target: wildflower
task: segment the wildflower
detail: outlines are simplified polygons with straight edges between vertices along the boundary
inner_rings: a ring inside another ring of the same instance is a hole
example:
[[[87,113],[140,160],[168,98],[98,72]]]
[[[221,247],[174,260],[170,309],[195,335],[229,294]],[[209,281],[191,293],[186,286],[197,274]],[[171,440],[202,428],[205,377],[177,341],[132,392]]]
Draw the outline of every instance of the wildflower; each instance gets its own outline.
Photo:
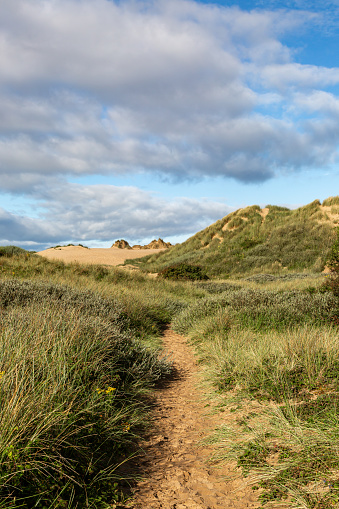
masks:
[[[114,387],[108,387],[107,389],[103,389],[97,388],[96,390],[98,394],[104,393],[109,394],[116,390],[116,388]]]
[[[127,422],[126,422],[122,424],[123,428],[123,430],[124,432],[128,432],[130,429],[131,425]]]
[[[4,375],[5,373],[5,371],[1,371],[0,374],[0,381],[1,379]]]

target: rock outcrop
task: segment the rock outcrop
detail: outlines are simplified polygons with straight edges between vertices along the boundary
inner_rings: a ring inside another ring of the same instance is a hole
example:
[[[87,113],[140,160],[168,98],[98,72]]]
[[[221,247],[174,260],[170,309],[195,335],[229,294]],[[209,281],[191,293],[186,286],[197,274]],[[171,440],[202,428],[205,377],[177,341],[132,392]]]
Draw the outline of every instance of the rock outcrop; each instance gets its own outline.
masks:
[[[122,239],[121,240],[117,240],[111,247],[113,248],[126,249],[132,249],[128,242],[126,240]]]
[[[167,242],[169,243],[164,242],[160,237],[158,240],[154,240],[149,243],[149,244],[142,247],[142,249],[165,249],[171,247],[171,243]]]
[[[139,245],[134,245],[131,247],[127,241],[123,239],[119,240],[118,240],[111,246],[112,248],[127,249],[165,249],[171,247],[171,243],[169,242],[164,242],[160,237],[158,240],[154,240],[152,241],[148,244],[143,246]]]

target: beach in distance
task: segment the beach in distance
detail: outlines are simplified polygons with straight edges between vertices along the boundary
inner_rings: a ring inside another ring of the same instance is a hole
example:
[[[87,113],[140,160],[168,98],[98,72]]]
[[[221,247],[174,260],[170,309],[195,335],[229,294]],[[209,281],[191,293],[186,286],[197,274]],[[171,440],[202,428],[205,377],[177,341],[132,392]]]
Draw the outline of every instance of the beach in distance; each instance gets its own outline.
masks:
[[[87,248],[80,246],[66,246],[62,247],[51,248],[38,252],[37,254],[46,258],[56,260],[60,260],[67,263],[74,262],[85,264],[99,264],[115,266],[123,264],[126,259],[139,258],[166,250],[164,249],[130,249],[108,248]]]

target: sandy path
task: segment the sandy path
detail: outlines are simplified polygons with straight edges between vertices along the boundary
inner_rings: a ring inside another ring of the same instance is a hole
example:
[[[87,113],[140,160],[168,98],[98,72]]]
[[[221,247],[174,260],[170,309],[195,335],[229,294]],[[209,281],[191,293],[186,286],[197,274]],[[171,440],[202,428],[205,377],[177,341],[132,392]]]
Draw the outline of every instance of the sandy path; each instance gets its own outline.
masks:
[[[202,401],[203,391],[196,387],[198,371],[191,349],[184,338],[169,330],[164,334],[164,343],[168,352],[172,352],[172,356],[178,375],[164,387],[157,390],[154,420],[151,432],[142,445],[144,453],[137,461],[145,480],[138,483],[133,508],[138,509],[211,509],[234,508],[239,509],[260,507],[257,496],[241,479],[230,481],[225,480],[225,476],[234,474],[230,465],[217,470],[205,463],[213,451],[207,446],[199,447],[197,443],[225,419],[222,413],[212,417],[207,414],[206,402]]]
[[[123,263],[126,259],[139,258],[165,250],[163,249],[130,249],[107,248],[84,248],[80,246],[66,246],[68,247],[52,248],[36,253],[39,255],[51,259],[63,261],[67,263],[74,262],[85,264],[100,264],[116,266]]]

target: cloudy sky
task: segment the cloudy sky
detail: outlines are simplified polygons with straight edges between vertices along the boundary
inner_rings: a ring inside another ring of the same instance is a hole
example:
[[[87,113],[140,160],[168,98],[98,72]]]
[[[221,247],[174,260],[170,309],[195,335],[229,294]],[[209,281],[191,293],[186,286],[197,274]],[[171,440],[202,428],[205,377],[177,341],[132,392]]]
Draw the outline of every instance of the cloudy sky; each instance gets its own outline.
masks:
[[[80,242],[91,247],[108,247],[119,237],[134,243],[147,242],[158,236],[173,242],[181,241],[237,208],[253,204],[275,204],[295,207],[339,193],[339,0],[119,0],[0,0],[0,245],[13,244],[37,250],[58,243]]]

